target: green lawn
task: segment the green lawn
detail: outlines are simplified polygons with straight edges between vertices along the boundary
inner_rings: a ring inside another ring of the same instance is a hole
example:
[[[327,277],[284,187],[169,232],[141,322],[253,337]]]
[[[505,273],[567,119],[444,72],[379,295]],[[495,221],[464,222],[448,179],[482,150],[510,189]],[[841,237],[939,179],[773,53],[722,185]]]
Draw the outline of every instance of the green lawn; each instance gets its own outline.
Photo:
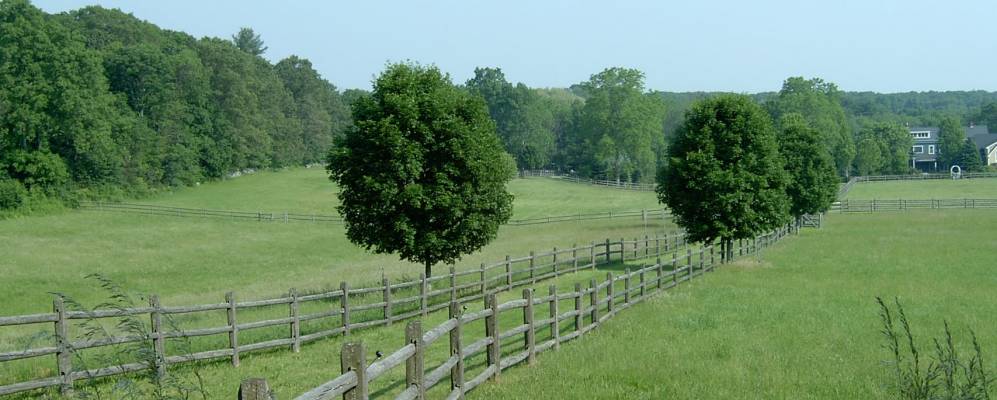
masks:
[[[224,181],[212,182],[195,187],[160,194],[153,198],[140,202],[159,205],[243,211],[261,211],[278,213],[289,212],[295,213],[337,215],[336,209],[338,188],[328,180],[326,173],[322,168],[296,168],[278,172],[265,171]],[[610,189],[596,186],[565,182],[547,178],[512,179],[507,187],[515,197],[513,219],[522,219],[556,215],[567,215],[662,208],[653,192],[641,192]]]
[[[997,198],[997,178],[980,178],[976,179],[950,180],[951,179],[898,181],[866,182],[858,183],[854,185],[847,196],[848,199],[941,199],[962,198],[993,199]]]
[[[943,318],[951,322],[958,340],[968,341],[967,328],[976,329],[993,372],[997,366],[997,332],[993,328],[997,307],[996,240],[989,240],[997,234],[997,213],[985,210],[942,211],[831,216],[822,230],[809,230],[766,251],[759,262],[742,262],[624,312],[594,333],[557,351],[540,355],[536,366],[515,368],[504,373],[499,384],[488,384],[473,392],[471,398],[494,399],[543,398],[714,399],[894,399],[889,386],[891,377],[881,361],[888,358],[881,338],[875,296],[899,297],[905,305],[917,336],[923,340],[941,334]]]

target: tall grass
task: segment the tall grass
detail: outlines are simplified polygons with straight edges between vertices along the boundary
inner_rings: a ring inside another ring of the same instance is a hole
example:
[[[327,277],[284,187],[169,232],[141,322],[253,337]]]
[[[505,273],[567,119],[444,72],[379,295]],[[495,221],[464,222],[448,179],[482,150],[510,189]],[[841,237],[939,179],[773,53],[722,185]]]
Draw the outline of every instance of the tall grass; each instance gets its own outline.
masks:
[[[990,385],[994,380],[988,376],[984,366],[983,353],[975,332],[970,330],[972,349],[968,360],[958,351],[948,322],[944,320],[944,334],[942,338],[932,338],[935,355],[932,359],[925,360],[912,332],[910,322],[899,299],[895,299],[895,312],[881,298],[877,296],[876,300],[880,308],[880,317],[883,327],[881,331],[886,341],[886,346],[892,359],[886,363],[891,367],[896,383],[896,391],[901,399],[910,400],[990,400]]]

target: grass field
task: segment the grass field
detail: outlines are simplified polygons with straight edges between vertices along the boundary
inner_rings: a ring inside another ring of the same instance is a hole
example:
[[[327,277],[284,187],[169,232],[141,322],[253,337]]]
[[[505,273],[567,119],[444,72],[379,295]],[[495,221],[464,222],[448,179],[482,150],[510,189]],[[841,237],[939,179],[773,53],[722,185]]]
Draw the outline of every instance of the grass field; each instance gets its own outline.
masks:
[[[87,274],[100,273],[139,293],[158,293],[166,304],[190,304],[219,301],[227,290],[236,290],[244,299],[259,298],[285,293],[291,287],[308,290],[338,287],[340,281],[348,281],[355,286],[381,280],[382,272],[390,279],[417,276],[422,268],[391,255],[372,255],[348,242],[341,225],[302,223],[264,223],[218,219],[163,217],[90,211],[0,221],[0,289],[0,316],[50,311],[53,292],[64,292],[89,303],[100,298],[92,282],[81,279]],[[262,173],[160,196],[145,202],[196,207],[231,209],[287,209],[335,213],[334,187],[319,169],[301,169],[275,173]],[[458,268],[476,267],[482,262],[500,261],[505,255],[525,255],[531,250],[541,250],[615,238],[632,238],[676,229],[672,224],[655,219],[644,224],[639,217],[523,226],[504,226],[493,243],[457,263]],[[516,197],[517,217],[642,209],[655,206],[654,194],[587,186],[544,179],[520,179],[509,184]]]
[[[981,178],[976,179],[950,180],[946,179],[928,180],[893,181],[871,182],[863,182],[855,184],[847,195],[847,199],[940,199],[963,198],[992,199],[997,198],[997,178]]]
[[[997,307],[996,241],[987,239],[997,235],[997,213],[985,209],[858,215],[833,215],[822,230],[807,230],[767,251],[757,262],[741,262],[624,313],[604,327],[557,352],[543,354],[535,367],[520,367],[504,373],[500,383],[485,385],[470,397],[485,399],[518,399],[528,393],[532,398],[723,399],[880,399],[895,398],[889,387],[891,376],[881,361],[888,358],[881,335],[875,295],[890,299],[898,296],[906,307],[922,346],[929,347],[928,336],[941,336],[943,318],[951,322],[957,338],[968,342],[967,329],[974,328],[979,336],[991,371],[996,369],[997,333],[993,328]]]
[[[142,203],[172,206],[245,211],[290,212],[295,213],[337,215],[336,209],[338,188],[328,180],[323,168],[297,168],[278,172],[265,171],[231,180],[209,183],[199,186],[161,194]],[[547,178],[513,179],[507,186],[516,199],[514,205],[514,220],[556,215],[568,215],[616,211],[630,211],[662,208],[653,192],[621,191],[612,191],[602,187],[565,182]]]

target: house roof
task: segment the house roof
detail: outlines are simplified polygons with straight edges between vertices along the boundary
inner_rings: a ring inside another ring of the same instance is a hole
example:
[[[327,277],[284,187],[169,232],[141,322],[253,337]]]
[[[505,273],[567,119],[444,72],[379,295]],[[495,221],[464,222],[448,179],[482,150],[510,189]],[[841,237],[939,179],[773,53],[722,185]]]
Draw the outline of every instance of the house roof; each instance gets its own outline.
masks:
[[[992,134],[989,133],[985,134],[979,134],[974,136],[970,136],[969,139],[972,140],[978,149],[984,149],[996,143],[997,143],[997,133]]]
[[[926,143],[933,143],[938,141],[939,128],[935,127],[912,127],[908,130],[912,134],[916,132],[929,132],[929,138],[914,138],[915,144]]]

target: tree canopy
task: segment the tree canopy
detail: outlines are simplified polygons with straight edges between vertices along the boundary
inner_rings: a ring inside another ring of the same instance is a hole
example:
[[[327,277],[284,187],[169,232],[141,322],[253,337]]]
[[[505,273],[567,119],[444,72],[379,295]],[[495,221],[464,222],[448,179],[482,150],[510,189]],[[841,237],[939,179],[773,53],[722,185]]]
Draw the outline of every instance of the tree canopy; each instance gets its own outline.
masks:
[[[24,0],[10,0],[0,4],[0,179],[13,179],[33,193],[47,193],[60,198],[146,192],[157,187],[187,185],[209,179],[217,179],[242,170],[291,166],[323,161],[333,138],[349,125],[348,108],[335,88],[317,74],[306,59],[292,56],[274,66],[262,58],[238,49],[233,42],[212,38],[196,39],[184,33],[164,30],[120,11],[91,6],[57,15],[47,15]]]
[[[785,192],[790,180],[779,152],[775,132],[768,114],[746,95],[721,95],[695,103],[687,113],[667,153],[667,164],[658,171],[657,194],[661,202],[669,207],[678,225],[685,229],[690,240],[704,242],[720,239],[728,251],[733,240],[748,238],[787,222],[790,204]]]
[[[345,221],[347,237],[355,243],[377,253],[396,253],[403,259],[424,264],[428,276],[433,265],[440,262],[452,263],[464,254],[478,250],[495,237],[499,226],[511,217],[513,197],[504,188],[509,177],[505,155],[484,101],[454,86],[449,78],[436,68],[404,63],[389,65],[374,83],[374,89],[370,96],[358,98],[353,109],[354,125],[330,152],[328,167],[331,177],[341,188],[339,210]]]
[[[964,145],[967,141],[965,131],[960,121],[956,117],[950,116],[945,116],[941,121],[939,128],[938,146],[937,153],[940,167],[946,169],[962,161],[962,154]]]
[[[586,175],[600,175],[608,179],[632,181],[652,180],[659,156],[664,147],[663,123],[664,111],[663,105],[658,97],[644,92],[644,74],[638,70],[615,67],[607,69],[593,76],[575,90],[585,94],[585,102],[578,115],[574,164]]]
[[[839,91],[834,83],[826,82],[819,78],[805,79],[801,77],[791,77],[784,82],[778,96],[765,103],[767,107],[775,120],[779,121],[781,116],[790,113],[796,113],[804,117],[810,126],[820,133],[834,160],[837,172],[843,176],[848,176],[855,154],[855,146],[846,115],[841,103]]]
[[[832,159],[819,133],[810,127],[802,115],[795,113],[783,114],[779,124],[781,131],[778,136],[779,150],[785,162],[785,168],[790,177],[786,190],[790,203],[789,213],[798,218],[804,215],[825,212],[835,200],[839,182]]]
[[[243,27],[237,33],[232,36],[232,41],[236,47],[245,52],[255,56],[261,56],[269,48],[264,45],[264,43],[260,35],[256,34],[250,27]]]

